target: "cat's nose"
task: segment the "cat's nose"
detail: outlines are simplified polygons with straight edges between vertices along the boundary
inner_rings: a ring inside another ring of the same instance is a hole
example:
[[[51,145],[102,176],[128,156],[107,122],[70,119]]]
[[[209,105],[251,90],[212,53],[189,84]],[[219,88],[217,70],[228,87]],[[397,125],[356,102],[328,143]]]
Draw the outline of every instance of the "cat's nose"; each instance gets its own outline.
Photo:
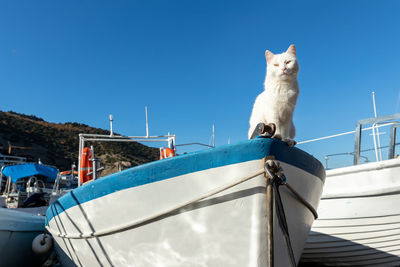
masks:
[[[286,67],[281,68],[282,71],[285,72],[286,71]]]

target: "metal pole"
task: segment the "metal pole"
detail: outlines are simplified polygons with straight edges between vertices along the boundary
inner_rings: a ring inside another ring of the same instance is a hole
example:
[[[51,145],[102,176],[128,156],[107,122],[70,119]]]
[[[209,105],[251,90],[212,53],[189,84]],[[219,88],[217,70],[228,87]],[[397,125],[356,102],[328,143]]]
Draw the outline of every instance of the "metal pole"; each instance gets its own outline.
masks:
[[[146,122],[146,137],[149,137],[148,121],[148,115],[147,106],[145,106],[145,110]]]
[[[81,158],[81,145],[82,139],[81,141],[82,137],[80,133],[79,135],[79,141],[78,156],[78,187],[80,187],[81,183],[80,185],[81,175],[80,176],[81,169],[81,164],[80,166]]]
[[[79,147],[78,164],[78,187],[82,186],[81,185],[81,167],[82,169],[81,162],[81,158],[83,150],[84,144],[84,138],[81,133],[80,135],[79,133]]]
[[[215,126],[213,123],[212,128],[212,133],[213,147],[215,147]]]
[[[126,136],[114,135],[113,138],[118,139],[128,139],[139,138],[144,140],[147,139],[147,136]],[[94,138],[95,137],[99,137],[110,138],[110,136],[109,135],[93,134],[81,134],[82,136],[86,138],[90,137]],[[156,136],[149,136],[149,138],[165,138],[175,136],[177,135],[169,135],[171,136],[165,135],[160,135]]]
[[[376,128],[376,133],[378,144],[378,149],[377,148],[375,138],[375,129],[376,123],[373,124],[374,128],[371,130],[373,130],[373,134],[375,150],[377,161],[382,160],[382,151],[380,147],[381,147],[380,138],[379,130],[380,129]],[[372,92],[373,104],[374,113],[374,117],[377,118],[376,103],[375,96],[375,92]],[[378,157],[378,152],[379,150],[379,155]]]
[[[358,122],[356,126],[355,135],[355,140],[354,157],[354,162],[353,160],[354,165],[356,165],[360,164],[360,157],[361,139],[362,125]]]
[[[7,193],[6,194],[8,198],[9,191],[10,193],[11,181],[11,176],[9,176],[8,179]]]
[[[93,181],[96,180],[97,176],[96,173],[97,175],[97,168],[96,164],[97,164],[94,153],[94,148],[92,144],[90,148],[91,152],[91,158],[92,156],[91,160],[89,157],[89,161],[92,161],[92,179]]]
[[[0,191],[1,191],[3,184],[3,176],[4,178],[3,174],[3,170],[5,166],[3,165],[1,168],[0,175],[1,179],[0,177]],[[4,193],[7,185],[7,180],[5,186],[3,193]]]
[[[110,136],[113,136],[114,135],[113,130],[113,115],[111,114],[109,115],[110,125]]]
[[[93,174],[92,173],[93,177],[93,181],[97,179],[97,173],[100,159],[93,158],[92,160],[93,164],[93,168],[92,172]]]
[[[393,159],[395,154],[396,137],[396,133],[397,127],[396,125],[392,125],[391,129],[390,138],[390,143],[389,150],[388,159]]]

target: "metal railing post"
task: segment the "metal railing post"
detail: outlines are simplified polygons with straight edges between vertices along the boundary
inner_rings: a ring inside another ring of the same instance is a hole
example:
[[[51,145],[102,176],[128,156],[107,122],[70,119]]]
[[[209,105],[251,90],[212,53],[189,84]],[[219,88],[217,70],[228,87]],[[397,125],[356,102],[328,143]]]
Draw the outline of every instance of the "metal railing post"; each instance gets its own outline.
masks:
[[[81,185],[81,167],[82,169],[81,162],[81,158],[83,150],[84,144],[84,140],[83,134],[79,134],[79,145],[78,166],[78,187],[82,186]]]
[[[389,151],[388,155],[388,159],[393,159],[395,155],[395,154],[396,136],[397,128],[400,125],[396,124],[391,126],[390,139]]]
[[[354,156],[354,165],[358,165],[360,162],[360,157],[361,143],[361,139],[362,125],[359,123],[357,123],[355,133],[355,139]]]

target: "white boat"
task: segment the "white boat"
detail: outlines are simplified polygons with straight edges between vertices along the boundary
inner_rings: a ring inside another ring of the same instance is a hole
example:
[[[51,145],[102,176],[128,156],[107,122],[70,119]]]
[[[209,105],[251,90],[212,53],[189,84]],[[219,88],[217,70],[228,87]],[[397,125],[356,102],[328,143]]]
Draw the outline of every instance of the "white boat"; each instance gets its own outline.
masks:
[[[41,207],[48,206],[51,192],[59,172],[55,167],[34,163],[23,163],[25,164],[6,165],[1,168],[0,182],[6,180],[2,196],[0,196],[0,207],[15,208],[22,208],[24,209],[32,207]],[[45,211],[45,207],[41,210]]]
[[[54,167],[33,163],[22,163],[24,164],[4,165],[1,169],[1,180],[5,180],[3,194],[0,198],[0,267],[7,266],[41,266],[49,255],[50,248],[47,242],[41,244],[39,239],[39,243],[33,244],[33,240],[39,235],[45,233],[45,213],[48,207],[50,198],[57,198],[64,193],[64,184],[59,185],[61,178],[58,174],[58,170]],[[53,186],[53,191],[45,186]]]
[[[318,210],[319,218],[314,223],[301,259],[302,263],[306,264],[315,263],[327,266],[400,266],[400,205],[400,158],[395,158],[395,144],[396,128],[400,125],[396,122],[392,125],[388,159],[360,165],[360,151],[361,125],[385,123],[389,121],[400,119],[400,113],[387,116],[362,120],[358,122],[356,130],[356,142],[354,156],[354,166],[328,170],[324,190]]]
[[[314,220],[313,209],[317,209],[325,178],[325,170],[320,162],[300,149],[288,147],[286,143],[274,139],[257,138],[235,144],[217,147],[153,162],[125,170],[87,183],[63,196],[50,206],[46,215],[46,228],[53,236],[62,266],[265,266],[272,258],[274,266],[291,266],[291,253],[295,264],[299,261],[310,228]],[[267,211],[267,188],[274,191],[275,201],[273,216],[267,216],[273,202],[269,202]],[[282,185],[268,186],[266,177],[287,178],[286,186]],[[271,168],[265,166],[265,161],[278,163],[284,175],[276,168],[270,176]],[[279,219],[283,212],[279,207],[280,195],[286,220]],[[279,224],[287,222],[287,228]],[[286,237],[282,229],[288,230]]]
[[[0,208],[0,267],[17,266],[39,266],[45,261],[45,255],[41,256],[34,253],[32,249],[32,242],[35,237],[44,232],[45,222],[45,216],[39,216],[18,211],[12,209]]]

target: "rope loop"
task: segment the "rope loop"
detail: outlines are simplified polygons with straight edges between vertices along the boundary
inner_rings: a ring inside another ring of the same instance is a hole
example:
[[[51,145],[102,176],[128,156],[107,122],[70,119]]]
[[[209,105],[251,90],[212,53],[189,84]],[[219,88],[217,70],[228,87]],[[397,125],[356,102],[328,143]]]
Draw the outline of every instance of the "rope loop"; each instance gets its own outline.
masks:
[[[265,164],[265,172],[269,175],[265,177],[270,179],[270,184],[272,187],[273,194],[272,195],[272,202],[274,202],[276,207],[276,214],[280,228],[281,228],[283,236],[286,242],[287,249],[289,257],[293,267],[297,266],[290,238],[288,225],[281,196],[280,193],[279,186],[283,185],[287,185],[286,177],[284,176],[281,168],[278,161],[272,160],[268,160]],[[269,215],[274,219],[274,213]],[[273,206],[273,203],[270,204]]]
[[[278,161],[272,160],[267,160],[264,167],[266,172],[270,178],[272,183],[276,183],[278,185],[285,185],[287,184],[287,180],[285,174],[284,176],[283,171]]]
[[[281,196],[279,190],[279,186],[283,185],[287,187],[300,203],[307,207],[316,220],[318,218],[318,214],[312,205],[301,196],[288,182],[278,161],[269,159],[265,163],[264,167],[265,171],[265,178],[270,179],[270,183],[274,192],[272,201],[275,202],[276,208],[276,215],[281,229],[286,242],[288,252],[292,265],[292,266],[296,266],[295,258],[294,255],[290,239],[288,225]]]
[[[286,177],[283,172],[282,168],[280,166],[279,162],[275,160],[267,160],[264,167],[266,174],[268,174],[267,178],[271,179],[271,183],[279,186],[281,185],[285,185],[295,196],[302,204],[308,208],[313,215],[315,220],[319,217],[317,212],[311,204],[307,201],[288,183]]]

